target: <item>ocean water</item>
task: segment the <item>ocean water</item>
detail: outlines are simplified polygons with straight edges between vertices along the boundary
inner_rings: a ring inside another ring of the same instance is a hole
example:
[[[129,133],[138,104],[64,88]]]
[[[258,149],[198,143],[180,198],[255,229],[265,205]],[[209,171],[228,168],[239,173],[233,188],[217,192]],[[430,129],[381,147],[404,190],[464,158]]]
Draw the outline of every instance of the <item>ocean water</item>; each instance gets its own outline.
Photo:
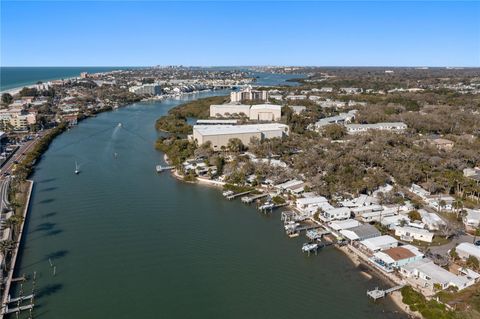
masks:
[[[0,67],[0,91],[2,91],[24,86],[35,84],[39,81],[46,81],[79,76],[81,72],[96,73],[124,69],[132,69],[128,67]]]
[[[45,82],[45,81],[61,79],[79,76],[81,72],[95,73],[138,68],[141,67],[0,67],[0,92],[3,91],[19,87],[35,84],[39,81]],[[254,72],[253,75],[259,78],[255,84],[262,85],[276,85],[280,83],[284,85],[295,85],[298,83],[292,82],[286,82],[286,80],[294,78],[301,78],[305,75],[297,74],[293,74],[285,75]],[[217,68],[214,70],[230,70],[235,68]]]

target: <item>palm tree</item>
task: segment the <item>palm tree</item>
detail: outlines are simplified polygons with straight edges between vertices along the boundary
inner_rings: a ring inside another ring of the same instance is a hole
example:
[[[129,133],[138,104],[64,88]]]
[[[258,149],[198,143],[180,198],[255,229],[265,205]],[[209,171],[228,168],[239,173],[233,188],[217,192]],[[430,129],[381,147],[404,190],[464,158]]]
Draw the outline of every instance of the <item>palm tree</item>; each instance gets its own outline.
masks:
[[[4,268],[6,271],[6,262],[9,252],[15,248],[15,242],[11,240],[3,240],[5,241],[0,241],[0,252],[4,257]]]
[[[24,217],[20,215],[15,214],[5,221],[5,225],[6,227],[10,227],[16,230],[17,230],[18,226],[23,222],[24,218]]]

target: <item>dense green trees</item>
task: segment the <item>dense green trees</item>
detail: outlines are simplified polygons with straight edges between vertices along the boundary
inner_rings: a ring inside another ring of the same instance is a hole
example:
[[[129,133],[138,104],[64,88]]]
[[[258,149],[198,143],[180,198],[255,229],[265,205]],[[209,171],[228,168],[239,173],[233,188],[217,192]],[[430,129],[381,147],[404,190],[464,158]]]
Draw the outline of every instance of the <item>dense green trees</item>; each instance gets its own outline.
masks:
[[[8,105],[12,103],[13,99],[12,95],[8,93],[3,93],[1,97],[1,102],[6,105]]]

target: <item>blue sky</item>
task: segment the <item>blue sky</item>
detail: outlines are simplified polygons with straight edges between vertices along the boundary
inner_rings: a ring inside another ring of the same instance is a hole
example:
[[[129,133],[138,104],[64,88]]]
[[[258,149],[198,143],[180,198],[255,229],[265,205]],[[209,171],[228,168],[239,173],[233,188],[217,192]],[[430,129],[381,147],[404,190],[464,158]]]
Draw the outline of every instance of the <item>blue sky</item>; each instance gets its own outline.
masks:
[[[288,65],[353,66],[480,66],[480,2],[380,2],[276,2],[272,1],[262,2],[172,2],[150,1],[145,2],[41,1],[7,1],[1,0],[1,66],[137,66],[178,64],[189,65]]]

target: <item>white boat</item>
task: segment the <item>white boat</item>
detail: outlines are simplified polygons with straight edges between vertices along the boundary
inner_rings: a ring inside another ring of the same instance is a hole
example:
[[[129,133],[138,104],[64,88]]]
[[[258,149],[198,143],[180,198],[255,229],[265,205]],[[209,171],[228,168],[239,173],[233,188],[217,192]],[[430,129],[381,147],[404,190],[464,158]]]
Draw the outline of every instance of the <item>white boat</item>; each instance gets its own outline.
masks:
[[[160,165],[156,165],[156,172],[159,173],[163,171],[163,167]]]
[[[313,243],[309,244],[311,243],[305,243],[304,245],[303,243],[302,250],[303,252],[307,252],[318,249],[318,244]]]
[[[226,191],[225,191],[222,193],[224,197],[226,197],[230,196],[234,194],[234,192],[230,190]]]
[[[81,173],[80,172],[79,167],[76,161],[75,164],[75,169],[74,173],[77,174]]]

